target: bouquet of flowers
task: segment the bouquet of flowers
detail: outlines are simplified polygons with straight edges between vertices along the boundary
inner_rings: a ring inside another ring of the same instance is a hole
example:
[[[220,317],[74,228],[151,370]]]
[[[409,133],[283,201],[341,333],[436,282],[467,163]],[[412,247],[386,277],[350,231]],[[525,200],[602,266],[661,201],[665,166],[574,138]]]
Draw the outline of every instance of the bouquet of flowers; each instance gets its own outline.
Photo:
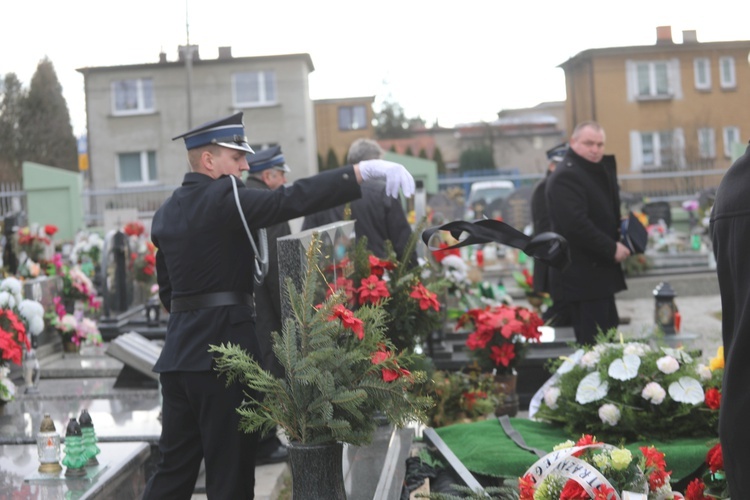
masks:
[[[28,259],[38,262],[47,258],[47,254],[52,251],[51,247],[52,243],[52,237],[58,230],[57,226],[51,225],[40,226],[36,224],[19,228],[17,234],[17,243],[20,251],[25,253]]]
[[[554,375],[540,390],[544,397],[539,410],[530,417],[563,425],[571,433],[589,432],[618,439],[664,439],[693,436],[717,436],[722,370],[712,370],[684,350],[652,346],[636,341],[614,341],[617,333],[614,329],[599,336],[596,345],[579,349],[572,357],[555,362],[557,369]]]
[[[607,500],[620,497],[625,491],[642,495],[650,499],[683,499],[682,495],[671,491],[670,482],[671,473],[666,470],[665,454],[652,447],[639,447],[640,456],[634,456],[630,450],[599,442],[593,435],[583,435],[577,442],[567,441],[554,447],[554,451],[536,462],[519,481],[520,500]]]
[[[156,275],[155,265],[156,261],[155,253],[156,249],[152,242],[147,241],[140,245],[137,252],[132,252],[130,258],[135,280],[142,283],[149,284],[155,283]]]
[[[521,361],[530,342],[538,342],[541,335],[537,328],[543,325],[541,318],[535,313],[524,307],[501,304],[499,305],[469,310],[460,317],[456,326],[457,330],[468,324],[474,329],[468,336],[466,344],[479,366],[484,370],[490,372],[494,370],[498,373],[512,373],[515,368]]]
[[[475,370],[469,370],[465,372],[448,372],[436,371],[427,385],[428,393],[436,403],[428,412],[429,419],[428,426],[435,428],[467,421],[474,421],[480,418],[484,418],[495,410],[500,403],[495,386],[494,379],[491,374]]]
[[[99,302],[96,297],[96,290],[91,280],[79,265],[75,265],[71,267],[63,263],[62,256],[58,253],[53,258],[51,263],[48,268],[48,276],[56,275],[61,277],[63,284],[61,294],[64,301],[82,301],[90,307],[96,309],[99,307]]]
[[[11,277],[0,282],[0,400],[9,401],[13,399],[15,391],[15,387],[8,375],[9,371],[8,363],[21,364],[24,350],[31,350],[31,340],[29,335],[37,335],[44,330],[43,308],[39,302],[23,298],[21,281]]]
[[[123,232],[127,235],[131,237],[139,237],[145,234],[145,226],[139,221],[132,221],[125,224],[123,228]]]
[[[82,270],[89,276],[93,276],[97,265],[101,263],[101,257],[104,245],[104,241],[98,233],[91,233],[84,231],[76,234],[75,242],[69,254],[69,261],[75,265],[80,265]]]
[[[724,470],[724,464],[721,444],[717,443],[707,452],[705,461],[706,469],[701,478],[694,478],[688,485],[685,491],[685,500],[700,500],[723,499],[730,499],[730,494]]]
[[[538,293],[534,291],[534,281],[533,276],[528,269],[525,268],[520,271],[515,271],[512,273],[515,280],[520,289],[524,291],[525,295],[530,298],[536,298],[541,299],[541,303],[549,307],[552,305],[552,299],[548,293]]]
[[[382,305],[386,314],[386,325],[388,337],[399,350],[412,349],[422,344],[430,333],[434,331],[442,325],[442,318],[438,311],[442,308],[437,296],[449,285],[445,279],[435,279],[426,284],[422,277],[427,275],[425,266],[416,265],[410,262],[409,257],[413,253],[419,233],[414,231],[404,251],[404,258],[399,262],[389,241],[387,244],[389,259],[380,259],[366,249],[366,238],[360,238],[356,243],[353,261],[353,273],[348,277],[339,277],[335,283],[329,283],[329,294],[340,290],[344,292],[350,307],[369,305]],[[345,262],[341,267],[348,267],[351,263]]]
[[[67,313],[59,301],[56,301],[56,311],[50,315],[50,323],[60,335],[63,341],[67,341],[79,346],[83,344],[101,345],[102,340],[101,334],[95,321],[89,318],[85,317],[81,311],[73,313]]]
[[[425,421],[425,411],[431,403],[430,398],[416,395],[412,390],[414,385],[425,381],[425,372],[419,371],[411,372],[402,367],[412,363],[418,355],[398,352],[386,336],[384,322],[386,315],[382,302],[364,303],[355,312],[347,307],[348,299],[343,289],[334,293],[317,306],[319,270],[315,267],[315,259],[320,247],[319,240],[313,239],[308,252],[307,268],[302,289],[298,291],[288,280],[289,297],[293,317],[287,320],[281,333],[272,332],[273,351],[285,369],[285,377],[278,378],[266,371],[248,354],[236,345],[211,346],[210,351],[217,353],[215,369],[227,376],[228,383],[235,380],[248,387],[247,395],[263,393],[263,399],[251,399],[238,409],[246,432],[267,431],[280,426],[292,441],[308,444],[339,442],[360,445],[369,443],[377,425],[375,414],[380,411],[393,425],[402,426],[415,419]]]

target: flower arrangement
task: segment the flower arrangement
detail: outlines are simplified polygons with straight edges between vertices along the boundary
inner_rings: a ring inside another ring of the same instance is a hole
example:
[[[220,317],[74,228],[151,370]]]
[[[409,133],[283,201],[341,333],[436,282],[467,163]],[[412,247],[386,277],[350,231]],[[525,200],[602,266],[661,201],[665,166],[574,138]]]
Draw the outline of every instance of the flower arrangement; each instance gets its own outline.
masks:
[[[9,370],[8,363],[21,364],[24,350],[31,350],[31,340],[30,335],[37,335],[44,330],[43,308],[39,302],[23,298],[22,291],[22,284],[18,279],[11,277],[0,282],[0,401],[10,401],[14,398],[15,387],[9,377]]]
[[[554,451],[537,461],[519,481],[519,500],[607,500],[620,497],[625,491],[641,495],[650,499],[682,499],[682,495],[671,491],[670,482],[671,473],[666,470],[665,454],[653,447],[639,447],[640,456],[636,456],[628,449],[599,442],[593,435],[584,435],[575,443],[569,440],[554,447]],[[573,468],[578,473],[570,473]]]
[[[49,251],[51,251],[52,237],[58,230],[57,226],[51,225],[40,226],[34,223],[34,225],[19,228],[17,234],[17,243],[20,251],[25,253],[27,257],[33,261],[38,262],[45,259]]]
[[[102,340],[101,334],[95,321],[84,316],[84,312],[80,310],[71,313],[67,312],[62,302],[59,297],[55,297],[54,301],[55,307],[55,311],[47,315],[51,324],[60,335],[64,342],[70,342],[78,346],[85,344],[101,345]]]
[[[469,370],[465,372],[450,372],[436,371],[427,385],[428,393],[436,403],[428,412],[428,426],[435,428],[461,422],[472,421],[483,418],[492,413],[500,403],[494,384],[494,379],[491,374],[477,370]]]
[[[123,228],[123,232],[127,235],[131,237],[139,237],[145,234],[145,226],[139,221],[132,221],[125,224]]]
[[[528,269],[524,268],[520,272],[515,270],[512,274],[519,288],[524,291],[525,295],[530,298],[536,298],[541,299],[541,303],[549,307],[553,303],[549,293],[544,292],[540,293],[534,291],[534,281],[533,276]]]
[[[101,264],[101,257],[104,245],[104,241],[98,233],[90,233],[86,231],[77,233],[74,244],[68,257],[70,262],[75,265],[80,265],[85,274],[90,277],[93,277],[97,266]]]
[[[596,345],[579,349],[572,357],[555,362],[556,371],[551,380],[543,386],[543,400],[538,411],[529,417],[563,425],[570,433],[590,432],[615,439],[664,439],[693,436],[716,436],[720,401],[722,370],[712,370],[684,350],[652,346],[636,341],[614,341],[618,332],[613,329],[598,337]]]
[[[436,274],[428,272],[428,265],[422,266],[411,263],[409,257],[413,253],[420,231],[414,231],[405,248],[403,259],[399,262],[391,244],[387,242],[388,259],[380,259],[367,250],[365,237],[358,239],[355,246],[353,261],[353,271],[349,277],[339,277],[336,282],[329,283],[330,294],[342,289],[347,297],[349,307],[360,307],[366,305],[382,305],[386,314],[385,318],[388,337],[399,350],[414,349],[425,341],[428,335],[442,326],[441,304],[437,297],[448,285],[447,281],[439,277],[431,280],[427,284],[422,277]]]
[[[297,291],[289,280],[288,285],[292,318],[287,319],[282,332],[272,333],[273,350],[285,370],[285,378],[275,377],[237,345],[210,346],[210,351],[216,353],[216,369],[227,377],[227,383],[237,380],[248,388],[249,401],[238,409],[245,432],[268,431],[280,426],[291,441],[307,444],[340,442],[358,445],[370,443],[377,424],[374,415],[379,411],[392,423],[399,427],[412,420],[424,421],[431,400],[412,391],[415,385],[425,381],[425,372],[419,371],[411,372],[403,367],[410,366],[418,355],[398,352],[385,334],[385,311],[382,302],[365,303],[355,311],[347,309],[347,298],[343,290],[332,294],[318,306],[313,306],[319,293],[319,271],[314,261],[320,250],[320,241],[314,237],[307,254],[307,266],[302,289]],[[251,395],[260,392],[264,397],[255,399]]]
[[[688,484],[685,493],[685,500],[699,500],[726,499],[730,498],[730,494],[724,470],[724,463],[721,444],[715,443],[707,453],[705,461],[706,469],[701,478],[695,478]]]
[[[156,249],[155,245],[151,241],[146,241],[139,248],[137,252],[131,252],[130,261],[134,275],[134,279],[139,282],[147,284],[155,283],[156,277],[156,259],[155,255]]]
[[[54,255],[51,263],[48,267],[48,275],[52,276],[56,275],[61,277],[63,282],[61,293],[63,301],[82,301],[91,308],[96,309],[99,307],[99,302],[96,296],[96,290],[91,280],[79,265],[69,266],[64,264],[61,255],[58,253]]]
[[[530,342],[538,342],[541,335],[537,328],[543,325],[541,318],[535,313],[524,307],[502,304],[469,310],[460,317],[456,326],[457,331],[469,323],[474,330],[467,336],[466,345],[471,352],[478,365],[485,371],[495,371],[499,373],[512,373],[515,368],[521,361]]]

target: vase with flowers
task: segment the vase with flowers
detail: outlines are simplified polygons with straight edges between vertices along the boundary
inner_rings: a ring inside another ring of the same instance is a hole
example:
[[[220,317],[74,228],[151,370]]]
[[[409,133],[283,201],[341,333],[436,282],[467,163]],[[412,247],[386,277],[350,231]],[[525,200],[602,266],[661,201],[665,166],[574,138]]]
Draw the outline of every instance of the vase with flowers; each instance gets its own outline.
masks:
[[[56,312],[49,314],[50,323],[61,337],[64,352],[69,353],[79,353],[82,345],[100,345],[102,341],[101,334],[95,321],[84,316],[82,311],[77,311],[72,314],[65,311],[58,300],[56,303]]]
[[[62,255],[58,253],[53,256],[52,261],[48,267],[48,275],[53,276],[59,276],[62,282],[62,286],[60,292],[61,301],[67,312],[72,314],[76,308],[76,302],[80,303],[79,309],[91,309],[95,310],[99,308],[100,304],[96,294],[96,290],[91,280],[81,267],[77,265],[70,266],[63,263]]]
[[[22,292],[22,284],[18,279],[11,277],[0,281],[0,405],[14,399],[15,388],[10,375],[10,364],[21,365],[25,353],[32,350],[32,338],[42,332],[44,328],[43,308],[39,302],[24,298]]]
[[[215,355],[216,368],[229,382],[237,381],[247,387],[248,401],[237,410],[242,417],[243,430],[247,432],[266,432],[280,427],[289,438],[294,498],[345,498],[341,465],[341,443],[364,445],[370,443],[378,424],[375,415],[380,412],[391,424],[402,426],[411,421],[425,421],[430,399],[411,390],[426,379],[424,372],[408,370],[417,356],[411,353],[399,353],[386,335],[383,303],[364,303],[355,312],[348,308],[348,299],[343,289],[332,293],[319,304],[319,297],[324,296],[325,288],[318,285],[320,272],[315,263],[321,243],[314,237],[307,254],[307,267],[301,289],[297,290],[291,282],[286,282],[292,317],[286,319],[282,331],[272,333],[273,350],[284,369],[286,376],[277,378],[237,345],[210,346]],[[317,455],[299,461],[299,453]]]
[[[54,225],[50,224],[43,226],[36,224],[29,226],[19,228],[16,236],[19,252],[19,254],[23,253],[26,257],[21,256],[21,262],[28,259],[36,263],[39,263],[48,260],[54,249],[52,243],[52,238],[59,229]]]
[[[525,307],[501,304],[468,310],[457,321],[456,330],[461,329],[468,325],[472,330],[467,336],[466,345],[475,361],[481,369],[495,374],[498,389],[504,397],[504,402],[496,410],[496,416],[507,415],[514,416],[518,411],[518,398],[516,390],[517,373],[516,368],[523,358],[530,344],[539,341],[541,334],[537,329],[544,324],[539,316]]]
[[[534,281],[533,276],[529,270],[524,268],[520,271],[514,271],[513,276],[516,283],[524,292],[529,304],[533,307],[535,312],[539,313],[542,306],[550,307],[553,303],[549,293],[543,292],[538,292],[534,290]]]

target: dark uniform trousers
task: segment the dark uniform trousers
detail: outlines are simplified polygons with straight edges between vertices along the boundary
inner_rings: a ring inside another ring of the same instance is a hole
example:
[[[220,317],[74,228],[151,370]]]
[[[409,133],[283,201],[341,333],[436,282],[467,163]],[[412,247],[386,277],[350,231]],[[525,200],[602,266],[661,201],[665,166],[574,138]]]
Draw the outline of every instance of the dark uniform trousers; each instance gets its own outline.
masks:
[[[599,330],[605,332],[610,329],[619,326],[619,319],[614,296],[601,299],[572,302],[568,304],[568,308],[574,329],[577,342],[582,345],[593,345],[595,342],[595,338]]]
[[[162,427],[181,432],[163,433],[159,445],[161,456],[158,474],[154,475],[147,485],[143,499],[191,499],[203,456],[206,460],[218,465],[213,472],[206,470],[206,490],[208,498],[221,499],[251,499],[254,495],[254,465],[257,435],[238,432],[240,418],[236,411],[230,410],[238,407],[243,399],[242,387],[235,383],[226,388],[225,379],[212,370],[197,372],[169,372],[160,374],[163,397]],[[200,415],[200,421],[195,420],[195,415]]]

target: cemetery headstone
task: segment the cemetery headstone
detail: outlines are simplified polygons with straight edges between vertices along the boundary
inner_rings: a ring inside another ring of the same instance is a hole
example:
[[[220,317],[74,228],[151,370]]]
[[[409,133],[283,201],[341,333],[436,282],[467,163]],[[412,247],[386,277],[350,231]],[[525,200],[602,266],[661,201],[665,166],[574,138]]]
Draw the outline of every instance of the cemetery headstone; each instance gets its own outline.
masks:
[[[427,203],[433,214],[433,222],[436,217],[442,218],[443,222],[446,222],[463,219],[463,212],[464,208],[462,204],[458,203],[450,198],[442,192],[440,192],[430,197]]]
[[[530,201],[533,190],[533,186],[522,186],[513,191],[509,196],[500,201],[499,213],[503,221],[513,227],[521,231],[532,222]],[[494,218],[497,210],[494,206],[494,201],[488,208],[487,213]]]
[[[642,212],[647,215],[649,224],[657,224],[661,220],[663,220],[667,227],[671,227],[672,221],[670,203],[663,201],[658,202],[652,202],[644,204],[642,208]]]
[[[132,272],[128,264],[130,253],[128,238],[123,232],[117,230],[107,233],[102,258],[103,312],[105,316],[126,312],[131,307],[133,300],[133,281]]]

